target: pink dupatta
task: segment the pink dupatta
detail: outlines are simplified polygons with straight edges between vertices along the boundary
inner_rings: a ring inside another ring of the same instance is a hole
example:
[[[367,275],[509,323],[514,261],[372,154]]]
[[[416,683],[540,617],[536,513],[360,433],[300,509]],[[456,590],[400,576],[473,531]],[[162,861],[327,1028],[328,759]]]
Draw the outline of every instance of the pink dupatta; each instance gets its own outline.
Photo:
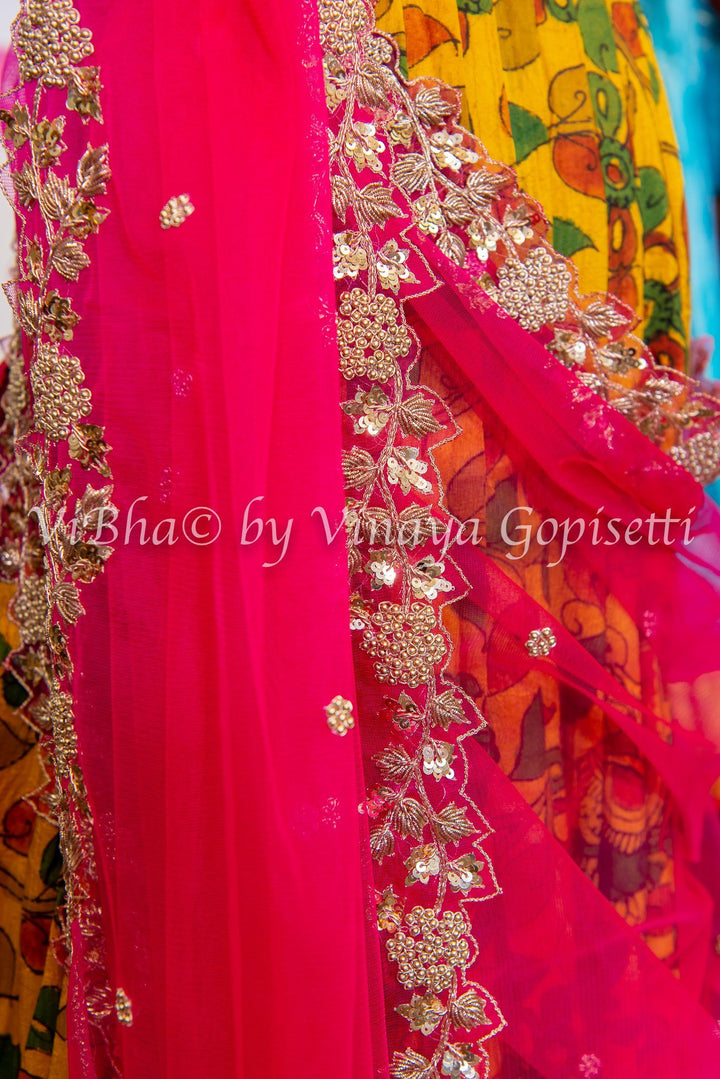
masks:
[[[50,656],[54,736],[74,729],[78,759],[59,774],[66,856],[75,891],[69,1034],[72,1077],[195,1077],[205,1069],[240,1079],[475,1076],[654,1079],[715,1076],[720,1062],[717,1025],[698,1000],[700,978],[674,979],[552,839],[473,735],[483,724],[462,682],[463,649],[450,653],[443,595],[433,597],[433,668],[400,700],[396,681],[378,676],[386,645],[367,581],[354,597],[355,656],[348,621],[350,594],[343,537],[332,541],[343,507],[325,125],[313,4],[206,3],[107,4],[78,0],[79,23],[93,33],[94,62],[101,65],[103,128],[69,113],[57,170],[72,173],[89,143],[108,142],[113,176],[98,184],[97,201],[111,213],[82,239],[90,264],[41,281],[68,289],[80,319],[63,351],[79,356],[93,410],[72,420],[105,428],[87,452],[50,434],[38,419],[28,439],[55,524],[60,504],[48,499],[48,474],[71,464],[67,519],[77,512],[91,545],[100,506],[116,505],[114,552],[105,572],[81,590],[85,610],[63,646]],[[367,127],[354,130],[369,151],[355,168],[369,200],[363,221],[415,336],[391,359],[404,393],[417,355],[443,367],[500,441],[546,515],[592,516],[602,504],[625,520],[669,505],[685,515],[701,503],[700,487],[487,299],[468,274],[435,248],[396,191],[395,213],[368,185],[388,175],[385,146]],[[493,679],[544,663],[553,677],[599,703],[666,778],[678,801],[688,859],[697,857],[710,782],[718,775],[716,709],[694,707],[668,725],[626,694],[609,673],[508,578],[486,550],[466,546],[447,570],[457,599],[465,591],[487,622],[487,667]],[[681,549],[626,548],[601,565],[588,544],[576,550],[638,619],[649,612],[656,655],[670,681],[691,697],[717,671],[717,520],[706,505],[695,517],[698,542]],[[394,74],[373,91],[378,66],[393,72],[393,48],[370,32],[363,4],[325,3],[323,31],[331,81],[355,80],[356,123],[371,126],[402,90]],[[433,395],[405,421],[384,495],[401,512],[417,504],[444,515],[436,473],[413,467],[442,442],[446,412]],[[456,947],[449,984],[397,980],[413,940],[436,941],[433,919],[406,921],[414,909],[431,912],[436,899]],[[377,465],[374,419],[357,430],[346,408],[346,478],[356,495]],[[21,291],[35,294],[27,241],[58,225],[38,195],[19,205]],[[37,99],[28,62],[16,101],[49,117],[66,112],[66,86],[47,86]],[[419,843],[435,844],[444,820],[443,888],[408,869]],[[685,907],[690,928],[706,943],[712,906],[697,890]],[[526,641],[542,627],[555,635],[553,656],[529,656]],[[87,497],[84,484],[107,487],[102,439],[112,444],[113,491]],[[26,363],[36,365],[44,331],[25,325]],[[61,544],[50,596],[75,574]],[[352,281],[365,284],[369,264],[348,243]],[[401,574],[381,597],[402,606],[410,584]],[[37,146],[25,139],[11,165],[37,164]],[[442,92],[423,104],[447,120]],[[421,723],[436,688],[445,705]],[[69,36],[74,25],[64,4],[57,15]],[[358,374],[361,394],[382,376]],[[42,5],[32,16],[47,34]],[[415,783],[412,806],[400,788]]]

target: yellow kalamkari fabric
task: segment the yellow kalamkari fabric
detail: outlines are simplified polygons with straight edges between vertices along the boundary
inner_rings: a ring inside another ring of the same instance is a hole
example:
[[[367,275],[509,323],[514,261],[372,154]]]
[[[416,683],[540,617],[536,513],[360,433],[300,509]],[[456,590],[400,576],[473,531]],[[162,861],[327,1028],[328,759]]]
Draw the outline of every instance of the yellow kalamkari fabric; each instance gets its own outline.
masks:
[[[686,366],[690,304],[682,174],[673,128],[646,24],[639,3],[592,0],[378,0],[378,28],[393,35],[403,51],[410,77],[435,76],[463,91],[464,123],[478,135],[493,157],[516,168],[522,188],[541,204],[552,228],[550,238],[556,249],[576,263],[582,292],[612,292],[637,313],[640,332],[659,361],[682,370]]]

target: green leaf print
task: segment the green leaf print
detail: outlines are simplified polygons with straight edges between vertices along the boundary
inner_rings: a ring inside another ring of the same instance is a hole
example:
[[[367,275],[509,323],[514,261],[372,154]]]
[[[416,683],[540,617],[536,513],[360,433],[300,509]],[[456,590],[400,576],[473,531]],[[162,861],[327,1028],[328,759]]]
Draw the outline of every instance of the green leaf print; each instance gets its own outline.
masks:
[[[48,1054],[52,1052],[60,1000],[60,988],[53,986],[42,986],[39,992],[37,1003],[31,1027],[28,1034],[27,1049],[35,1049]]]
[[[0,1079],[17,1079],[20,1067],[21,1056],[19,1047],[13,1044],[9,1035],[2,1035],[0,1038]]]
[[[566,22],[571,22],[576,21],[577,17],[578,0],[547,0],[547,7],[548,13],[559,21]]]
[[[596,121],[604,137],[611,137],[615,135],[623,118],[623,107],[619,91],[610,80],[595,72],[589,71],[588,78]]]
[[[60,879],[63,869],[63,862],[59,844],[59,839],[56,834],[48,843],[43,852],[39,873],[42,881],[49,887],[55,887]]]
[[[492,10],[492,0],[457,0],[457,4],[458,10],[467,14],[475,14],[490,13]]]
[[[586,54],[602,71],[620,72],[612,25],[606,0],[578,0],[577,21],[581,33]]]
[[[7,704],[12,708],[20,708],[28,698],[28,692],[15,677],[10,671],[4,671],[2,677],[2,682],[3,696]],[[0,1072],[0,1079],[3,1077]]]
[[[685,331],[681,316],[681,297],[678,291],[672,291],[660,281],[655,279],[650,279],[645,282],[644,289],[644,298],[647,312],[648,305],[652,303],[652,310],[645,329],[645,340],[649,343],[660,334],[667,334],[672,327],[684,338]]]
[[[533,113],[513,103],[509,103],[509,112],[517,162],[522,161],[541,145],[548,141],[548,131],[542,120]]]
[[[558,253],[566,257],[571,257],[579,251],[590,247],[595,248],[592,239],[570,220],[558,217],[554,217],[552,224],[552,240],[553,246]]]
[[[653,167],[641,167],[638,171],[639,183],[637,197],[643,228],[643,234],[647,235],[660,225],[667,215],[669,210],[669,201],[665,181],[659,170]]]

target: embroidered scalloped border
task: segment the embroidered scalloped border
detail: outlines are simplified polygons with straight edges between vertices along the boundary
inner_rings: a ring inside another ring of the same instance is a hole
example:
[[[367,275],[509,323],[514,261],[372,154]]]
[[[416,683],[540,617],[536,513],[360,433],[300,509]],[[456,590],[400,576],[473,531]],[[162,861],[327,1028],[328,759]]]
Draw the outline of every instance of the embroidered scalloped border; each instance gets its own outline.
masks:
[[[29,377],[25,379],[21,362],[10,368],[10,387],[4,402],[12,428],[14,458],[10,464],[25,505],[36,521],[25,528],[17,570],[18,590],[11,612],[20,629],[21,647],[9,661],[27,667],[29,650],[36,670],[29,713],[40,742],[53,789],[42,808],[58,824],[65,878],[64,939],[69,963],[74,929],[84,937],[84,995],[89,1021],[99,1030],[109,1070],[117,1072],[112,1050],[117,997],[109,984],[99,903],[92,817],[78,758],[70,677],[73,671],[64,631],[84,614],[78,584],[89,582],[101,572],[111,550],[92,541],[102,514],[113,512],[110,483],[95,487],[86,481],[93,471],[106,482],[111,477],[103,428],[91,422],[92,402],[79,359],[69,349],[79,317],[72,304],[72,285],[91,263],[85,243],[100,227],[108,211],[98,203],[110,179],[107,146],[90,146],[73,161],[63,136],[70,131],[77,146],[80,124],[102,123],[100,70],[86,62],[93,52],[91,37],[70,0],[23,0],[11,33],[21,81],[10,110],[0,109],[17,225],[17,279],[3,286],[23,336],[16,353],[26,356]],[[40,539],[45,551],[41,564],[36,556]]]
[[[491,830],[467,791],[467,762],[462,743],[484,724],[473,703],[444,678],[451,640],[442,625],[442,608],[462,597],[467,585],[448,552],[438,561],[431,538],[460,523],[449,515],[432,451],[458,432],[435,394],[411,379],[420,344],[405,319],[404,301],[438,285],[409,233],[415,227],[434,240],[445,256],[472,273],[477,302],[494,301],[578,375],[584,393],[607,400],[697,479],[708,483],[720,470],[720,406],[679,373],[656,367],[652,356],[631,333],[637,319],[617,301],[579,294],[576,269],[544,240],[548,224],[539,205],[522,193],[512,170],[491,160],[482,145],[458,124],[458,94],[437,79],[404,80],[398,69],[398,50],[391,39],[375,30],[373,10],[364,0],[319,0],[326,92],[330,114],[330,170],[335,226],[333,261],[336,281],[340,371],[349,389],[342,407],[352,431],[343,461],[347,488],[350,573],[354,589],[351,608],[360,691],[370,658],[376,686],[393,686],[373,724],[392,738],[373,761],[378,770],[363,807],[372,819],[371,848],[376,862],[378,921],[388,958],[409,998],[395,1008],[409,1023],[406,1049],[394,1055],[392,1073],[398,1079],[487,1076],[490,1062],[483,1043],[505,1025],[496,1001],[469,976],[478,949],[464,907],[500,891],[482,844]]]

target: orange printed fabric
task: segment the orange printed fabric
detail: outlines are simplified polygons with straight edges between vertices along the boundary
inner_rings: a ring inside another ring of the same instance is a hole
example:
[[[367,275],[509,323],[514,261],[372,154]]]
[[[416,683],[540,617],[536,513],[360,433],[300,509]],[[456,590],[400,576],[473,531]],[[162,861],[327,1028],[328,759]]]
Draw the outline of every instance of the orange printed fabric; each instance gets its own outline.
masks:
[[[379,0],[378,28],[394,36],[405,56],[410,77],[435,76],[463,91],[463,119],[497,160],[516,166],[521,187],[539,202],[550,223],[553,246],[576,264],[581,292],[614,293],[638,314],[641,331],[659,362],[684,369],[689,313],[681,173],[672,129],[647,36],[636,5],[595,0],[511,0],[419,0]],[[597,707],[586,707],[576,695],[535,670],[509,685],[486,662],[484,614],[469,596],[444,614],[454,642],[455,676],[489,722],[483,734],[487,749],[559,842],[629,924],[638,928],[655,954],[676,970],[682,963],[682,936],[675,917],[678,864],[673,854],[678,812],[661,779],[628,738]],[[436,391],[451,411],[461,433],[435,453],[451,511],[460,521],[481,520],[486,551],[530,596],[563,624],[634,696],[662,716],[670,713],[644,633],[610,594],[603,593],[589,574],[579,576],[552,551],[534,542],[521,561],[509,562],[500,524],[509,510],[530,503],[511,461],[471,407],[463,386],[425,357],[420,380]],[[533,532],[543,519],[535,514]]]
[[[410,77],[435,76],[463,91],[465,125],[475,132],[493,157],[516,168],[521,187],[541,204],[553,228],[549,238],[558,252],[571,258],[577,267],[582,292],[612,293],[638,314],[639,331],[659,362],[681,370],[686,368],[690,312],[688,253],[681,169],[674,132],[645,20],[638,3],[594,0],[378,0],[378,28],[393,35],[401,47]]]
[[[18,628],[8,612],[16,591],[15,583],[0,579],[0,655],[3,665],[0,693],[0,1079],[62,1079],[67,1073],[66,1030],[66,1004],[67,984],[62,933],[58,915],[63,893],[62,861],[56,825],[41,811],[48,778],[38,751],[38,737],[24,713],[28,693],[18,671],[5,661],[21,643]],[[33,678],[29,667],[25,677]]]

